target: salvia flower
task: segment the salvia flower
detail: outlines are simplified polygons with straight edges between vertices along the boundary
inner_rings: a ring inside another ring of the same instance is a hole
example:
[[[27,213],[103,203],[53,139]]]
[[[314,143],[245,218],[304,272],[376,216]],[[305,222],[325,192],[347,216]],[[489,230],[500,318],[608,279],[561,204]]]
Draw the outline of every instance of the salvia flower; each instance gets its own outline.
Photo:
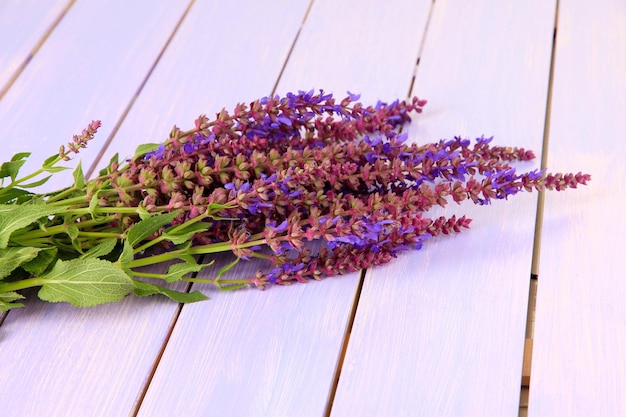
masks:
[[[416,98],[366,106],[359,102],[360,95],[351,93],[339,101],[330,93],[312,90],[265,97],[247,104],[238,104],[231,113],[222,109],[212,120],[202,114],[187,132],[175,126],[164,143],[141,146],[134,157],[121,165],[115,157],[97,178],[85,182],[80,171],[75,173],[76,183],[66,190],[39,196],[19,188],[20,180],[14,177],[8,187],[0,188],[0,201],[6,205],[39,202],[42,217],[11,232],[6,248],[31,247],[33,256],[51,259],[37,270],[24,263],[6,283],[0,282],[0,294],[19,294],[15,291],[42,283],[34,278],[17,279],[24,276],[47,276],[60,268],[93,269],[95,263],[120,270],[119,281],[126,281],[125,289],[100,301],[113,301],[133,290],[138,295],[163,294],[178,301],[187,302],[203,298],[197,293],[178,293],[159,285],[158,281],[210,282],[223,289],[303,282],[384,264],[408,249],[419,249],[432,237],[459,232],[469,227],[471,219],[463,217],[429,216],[430,209],[468,200],[480,206],[524,192],[573,188],[590,180],[589,174],[551,174],[542,169],[519,173],[511,163],[533,159],[535,154],[522,148],[494,146],[492,137],[479,136],[475,141],[459,137],[428,143],[412,143],[401,127],[411,120],[411,113],[421,113],[427,101]],[[210,280],[186,275],[200,271],[219,252],[230,252],[237,258]],[[261,266],[254,276],[225,280],[222,275],[240,260],[254,259]],[[67,159],[92,138],[100,123],[95,121],[59,153],[58,159]],[[171,266],[166,274],[144,272],[140,267],[174,259],[181,261]],[[42,298],[82,305],[93,303],[87,294],[82,298],[67,298],[44,291]],[[203,264],[198,264],[195,255],[204,255]]]

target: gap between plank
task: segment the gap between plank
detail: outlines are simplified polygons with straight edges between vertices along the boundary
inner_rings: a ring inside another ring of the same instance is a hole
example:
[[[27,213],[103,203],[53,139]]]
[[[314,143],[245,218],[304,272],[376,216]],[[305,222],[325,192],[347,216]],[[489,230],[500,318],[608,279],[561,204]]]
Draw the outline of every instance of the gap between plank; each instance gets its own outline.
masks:
[[[290,59],[292,53],[296,45],[300,35],[302,29],[308,17],[310,11],[313,5],[315,0],[310,0],[309,4],[301,22],[301,24],[297,31],[293,41],[288,52],[284,62],[281,68],[275,83],[273,87],[270,95],[273,96],[275,95],[279,83],[282,78],[284,72]]]
[[[168,332],[167,333],[159,351],[156,356],[150,373],[144,385],[141,389],[135,402],[134,406],[129,415],[133,417],[137,416],[144,400],[152,380],[153,380],[155,374],[172,334],[176,324],[182,311],[183,304],[179,303],[170,323]],[[189,283],[184,292],[189,292],[193,283]],[[194,277],[197,273],[193,273]]]
[[[111,132],[109,136],[103,145],[86,173],[85,177],[89,179],[96,169],[100,161],[110,145],[114,137],[120,128],[147,82],[182,24],[193,5],[196,0],[191,0],[173,30],[166,42],[148,71],[144,79],[124,110]]]
[[[13,74],[8,80],[5,85],[0,91],[0,101],[2,99],[30,62],[37,52],[38,52],[50,35],[53,32],[75,2],[75,0],[70,0],[52,23],[44,33],[40,40],[36,44],[24,60],[18,67]]]
[[[538,284],[541,243],[545,198],[545,189],[538,193],[534,238],[531,269],[531,277],[529,285],[529,294],[524,351],[520,398],[519,417],[527,417],[528,409],[532,364],[533,342]],[[559,11],[559,0],[556,0],[555,14],[547,94],[540,168],[546,170],[548,157],[553,87],[556,51]]]
[[[0,89],[0,100],[1,100],[24,70],[29,63],[45,42],[64,17],[75,2],[75,0],[70,0],[45,32],[41,38],[33,48],[24,61],[20,65],[9,79],[5,85],[4,88]],[[0,313],[0,327],[8,315],[10,311]]]
[[[423,52],[431,19],[433,14],[435,0],[432,0],[428,15],[426,21],[422,38],[418,52],[418,56],[415,65],[412,77],[408,91],[407,96],[410,100],[415,84],[415,82],[418,69]]]
[[[351,311],[343,341],[334,376],[332,385],[330,389],[329,396],[324,414],[324,417],[329,417],[331,413],[342,369],[354,322],[364,282],[366,271],[366,269],[362,269],[360,275],[356,293],[355,294]]]
[[[333,383],[330,390],[327,405],[324,413],[324,417],[330,417],[340,378],[352,330],[356,316],[367,270],[362,268],[360,275],[351,311],[343,341],[335,372],[333,379]],[[415,66],[406,96],[410,100],[414,86],[418,68],[423,51],[426,37],[433,12],[435,0],[432,0],[423,33],[421,42],[418,50],[418,54]]]
[[[131,99],[113,129],[103,146],[91,165],[85,176],[87,179],[91,176],[95,170],[103,156],[137,99],[160,60],[188,14],[193,5],[196,0],[190,0],[188,5],[147,73],[144,79]],[[182,310],[183,304],[179,303],[168,327],[167,333],[159,351],[155,358],[149,375],[140,390],[134,405],[129,415],[134,417],[138,414],[157,369]],[[186,287],[185,292],[189,292],[193,283],[189,283]],[[194,272],[191,277],[194,277],[198,274]]]
[[[543,140],[542,144],[540,168],[546,170],[548,155],[550,125],[551,115],[553,82],[556,51],[558,15],[559,11],[559,0],[556,0],[556,6],[552,46],[549,74],[549,82],[546,101],[546,111],[544,123]],[[545,197],[545,190],[538,192],[537,213],[536,218],[534,240],[531,270],[531,274],[535,276],[539,276],[539,269],[541,242],[541,237],[543,221],[543,216]]]
[[[88,172],[87,176],[91,175],[112,139],[120,127],[153,71],[190,10],[195,0],[191,1],[159,55],[125,111],[113,130],[106,143]],[[133,417],[137,416],[162,358],[184,306],[184,304],[179,303],[171,321],[169,326],[169,330],[153,363],[150,374],[141,390],[130,415]],[[314,1],[315,0],[311,0],[307,9],[281,69],[272,90],[272,95],[274,95],[275,91],[285,69],[294,48],[297,42],[302,27],[305,23]],[[198,260],[198,264],[203,264],[204,260],[207,255],[201,255]],[[190,292],[194,283],[189,283],[184,292]],[[190,277],[196,278],[199,272],[193,272]],[[360,285],[358,292],[360,295]]]

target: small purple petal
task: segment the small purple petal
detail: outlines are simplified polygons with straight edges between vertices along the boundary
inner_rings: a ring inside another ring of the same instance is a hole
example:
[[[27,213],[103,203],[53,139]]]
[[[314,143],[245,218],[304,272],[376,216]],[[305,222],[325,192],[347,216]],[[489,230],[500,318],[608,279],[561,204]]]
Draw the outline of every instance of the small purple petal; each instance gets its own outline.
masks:
[[[356,94],[352,93],[349,91],[347,91],[348,96],[349,96],[351,101],[357,101],[359,100],[361,96],[360,94]]]

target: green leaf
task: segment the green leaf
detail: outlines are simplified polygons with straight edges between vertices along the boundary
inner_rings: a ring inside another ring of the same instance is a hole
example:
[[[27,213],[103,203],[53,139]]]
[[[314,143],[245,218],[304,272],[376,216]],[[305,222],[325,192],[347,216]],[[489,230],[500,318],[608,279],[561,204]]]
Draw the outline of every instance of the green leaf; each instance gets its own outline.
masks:
[[[74,259],[69,261],[58,260],[50,271],[41,277],[44,281],[38,295],[41,300],[52,302],[67,302],[75,306],[82,307],[92,306],[109,302],[117,302],[134,290],[133,282],[122,269],[108,261],[97,259]]]
[[[67,225],[66,230],[67,235],[69,236],[72,241],[76,239],[78,237],[79,231],[78,227],[74,224],[69,224],[71,225]]]
[[[21,303],[14,303],[13,301],[26,298],[25,297],[15,292],[7,292],[5,293],[0,293],[0,313],[7,311],[13,308],[17,308],[25,306]]]
[[[52,166],[59,158],[59,154],[54,154],[46,159],[43,164],[42,167],[43,169],[48,168]]]
[[[172,222],[174,219],[180,212],[179,210],[165,214],[156,215],[141,221],[135,224],[128,230],[127,239],[133,248],[134,247],[152,234],[158,231],[162,227]]]
[[[102,177],[106,176],[112,172],[116,170],[115,169],[111,169],[112,165],[119,165],[119,154],[117,153],[116,152],[110,160],[108,165],[100,170],[98,176]]]
[[[78,190],[79,190],[83,189],[85,184],[83,171],[82,170],[82,164],[80,160],[79,162],[73,173],[74,183],[74,187]]]
[[[230,220],[234,220],[236,219],[228,218],[224,218],[217,216],[213,216],[213,213],[216,213],[228,208],[232,208],[233,207],[232,203],[228,204],[211,203],[207,205],[206,211],[206,215],[211,218],[215,220],[223,220],[221,219]]]
[[[35,276],[39,276],[43,274],[53,262],[57,259],[58,250],[55,246],[50,248],[40,250],[38,254],[34,259],[29,262],[22,265],[22,268],[29,273]]]
[[[235,260],[221,268],[218,272],[216,279],[217,280],[218,279],[224,274],[237,265],[240,260],[240,258],[236,258]]]
[[[123,250],[118,259],[117,262],[121,267],[125,268],[129,263],[133,261],[134,258],[133,249],[132,245],[126,240],[124,240]]]
[[[179,259],[185,262],[192,264],[195,262],[195,258],[191,255],[185,254],[180,254],[176,257]],[[209,262],[211,263],[206,264],[207,266],[215,262],[213,261]]]
[[[138,146],[132,159],[134,160],[140,157],[142,157],[146,154],[150,152],[155,151],[161,146],[160,144],[148,143],[146,143]]]
[[[53,207],[42,204],[9,205],[5,204],[0,206],[0,249],[6,248],[12,233],[17,230],[25,227],[43,217],[59,213],[67,209],[67,207]]]
[[[136,280],[133,281],[135,286],[134,291],[135,295],[140,296],[149,296],[157,294],[163,295],[179,303],[190,303],[206,300],[209,298],[199,291],[186,292],[182,292],[174,290],[161,286]]]
[[[196,263],[196,259],[191,255],[187,253],[185,253],[192,245],[192,241],[187,241],[182,244],[178,245],[175,245],[172,251],[180,252],[182,253],[177,254],[176,258],[182,260],[180,261],[186,262],[192,264]],[[206,265],[210,265],[215,261],[211,261],[211,263]]]
[[[48,167],[44,168],[44,171],[51,173],[56,173],[71,169],[68,167],[60,167],[50,166],[52,167]]]
[[[21,196],[32,194],[31,193],[25,190],[20,189],[16,188],[12,188],[6,191],[0,189],[2,193],[0,196],[0,204],[5,204],[10,202],[16,198],[17,198]]]
[[[0,280],[10,275],[11,272],[23,264],[30,261],[36,257],[40,249],[33,247],[7,247],[9,248],[0,249]]]
[[[18,160],[14,161],[5,162],[0,165],[0,178],[10,177],[14,181],[19,171],[19,170],[26,161],[24,160]]]
[[[19,152],[12,156],[11,161],[26,160],[31,154],[30,152]]]
[[[82,259],[90,259],[97,258],[108,255],[115,247],[117,243],[117,239],[112,238],[103,241],[98,244],[92,248],[87,252],[80,257]]]
[[[99,204],[99,195],[100,191],[98,191],[91,197],[90,202],[88,207],[88,211],[92,217],[92,219],[95,219],[95,211],[97,208]]]
[[[198,223],[193,223],[189,225],[184,227],[176,226],[164,231],[163,234],[164,238],[170,241],[176,245],[189,241],[192,237],[198,233],[206,231],[209,225],[205,222],[200,222]],[[177,230],[172,230],[173,229],[179,229]]]
[[[188,262],[177,263],[170,266],[164,279],[166,282],[170,283],[178,281],[182,279],[184,275],[194,272],[198,272],[211,264],[197,264],[193,258],[193,262],[186,261]]]
[[[80,232],[78,227],[74,224],[70,224],[65,226],[65,232],[69,237],[71,241],[72,246],[76,251],[82,255],[84,253],[83,249],[79,240],[77,239]]]
[[[14,181],[20,169],[26,161],[26,159],[32,154],[29,152],[21,152],[14,154],[10,161],[5,162],[0,165],[0,178],[11,177],[12,181]]]
[[[137,212],[141,220],[143,220],[147,219],[152,216],[152,213],[151,213],[146,209],[142,206],[138,206],[137,208]]]
[[[10,161],[2,163],[0,166],[0,178],[11,177],[12,181],[14,181],[20,169],[26,161],[26,159],[32,154],[29,152],[21,152],[14,154]]]
[[[108,166],[110,166],[114,164],[118,164],[119,166],[119,153],[115,153],[111,158]]]
[[[40,180],[26,184],[21,184],[20,186],[23,188],[34,188],[42,185],[46,183],[52,176],[50,175]]]

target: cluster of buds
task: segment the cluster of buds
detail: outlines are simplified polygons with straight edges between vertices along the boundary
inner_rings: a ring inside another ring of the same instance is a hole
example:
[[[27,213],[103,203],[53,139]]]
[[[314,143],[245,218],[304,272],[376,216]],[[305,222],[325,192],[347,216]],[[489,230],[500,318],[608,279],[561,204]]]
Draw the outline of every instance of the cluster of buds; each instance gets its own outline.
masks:
[[[94,136],[97,132],[101,125],[101,121],[92,121],[82,132],[80,135],[74,135],[72,141],[67,144],[67,151],[64,145],[61,146],[59,150],[59,155],[60,159],[66,161],[70,160],[70,153],[78,154],[80,149],[86,148],[87,144]]]
[[[410,113],[420,113],[427,101],[418,99],[364,106],[353,93],[339,102],[331,94],[310,92],[263,98],[247,105],[238,104],[232,113],[222,110],[212,122],[204,115],[195,120],[195,128],[183,132],[175,126],[166,142],[119,167],[115,162],[98,181],[107,181],[116,193],[100,201],[102,205],[141,207],[149,212],[180,212],[171,224],[182,224],[207,213],[212,204],[223,208],[204,219],[191,241],[197,246],[230,241],[232,250],[239,258],[261,258],[271,262],[267,269],[260,271],[250,280],[262,288],[269,283],[284,284],[348,272],[387,262],[403,250],[421,248],[424,239],[468,228],[471,220],[465,217],[428,217],[427,212],[435,206],[444,206],[451,200],[457,203],[467,200],[483,205],[494,199],[505,199],[521,191],[575,188],[591,179],[587,174],[549,174],[539,170],[519,174],[509,163],[535,158],[530,150],[491,145],[492,138],[481,137],[473,142],[459,137],[428,144],[409,143],[400,126],[411,120]],[[315,251],[305,242],[322,241]],[[135,220],[127,217],[124,224],[130,227]],[[271,248],[270,256],[261,246]]]

